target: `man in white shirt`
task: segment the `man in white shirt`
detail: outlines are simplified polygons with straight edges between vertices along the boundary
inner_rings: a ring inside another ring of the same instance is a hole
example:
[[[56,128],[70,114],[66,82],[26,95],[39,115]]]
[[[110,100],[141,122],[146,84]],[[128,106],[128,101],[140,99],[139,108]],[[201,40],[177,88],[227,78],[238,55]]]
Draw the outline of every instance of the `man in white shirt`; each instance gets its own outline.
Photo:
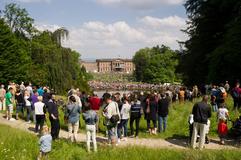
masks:
[[[109,93],[105,93],[103,96],[103,98],[104,102],[108,105],[104,108],[103,113],[103,115],[106,119],[107,123],[106,124],[108,132],[108,140],[112,145],[116,145],[117,139],[117,125],[120,121],[120,115],[118,107],[118,104],[116,102],[112,101],[111,96]]]

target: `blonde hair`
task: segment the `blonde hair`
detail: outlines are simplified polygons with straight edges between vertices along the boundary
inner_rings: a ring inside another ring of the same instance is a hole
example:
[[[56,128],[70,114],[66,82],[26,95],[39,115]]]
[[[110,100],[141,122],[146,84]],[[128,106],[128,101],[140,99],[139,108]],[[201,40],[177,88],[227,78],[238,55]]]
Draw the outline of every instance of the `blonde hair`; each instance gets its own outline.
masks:
[[[47,125],[44,125],[42,129],[42,134],[48,134],[49,133],[49,129]]]
[[[38,101],[42,102],[43,101],[43,97],[41,96],[39,96],[37,97]]]

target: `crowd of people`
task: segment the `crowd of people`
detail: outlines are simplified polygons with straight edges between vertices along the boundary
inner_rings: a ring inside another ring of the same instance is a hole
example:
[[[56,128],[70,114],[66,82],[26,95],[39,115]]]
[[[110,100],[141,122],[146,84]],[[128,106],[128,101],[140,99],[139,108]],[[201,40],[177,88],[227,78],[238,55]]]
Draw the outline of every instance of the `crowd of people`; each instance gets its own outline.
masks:
[[[117,92],[113,94],[105,93],[102,97],[98,97],[95,91],[92,95],[88,95],[78,89],[70,89],[67,95],[68,98],[64,108],[65,122],[68,126],[69,139],[73,142],[77,141],[77,136],[79,128],[79,124],[81,113],[86,125],[86,135],[87,151],[90,151],[90,143],[92,139],[94,151],[97,151],[96,134],[99,130],[100,116],[103,116],[105,120],[104,122],[108,137],[108,144],[113,146],[118,145],[122,141],[126,141],[128,136],[137,138],[139,135],[140,120],[143,115],[145,119],[147,127],[147,132],[153,135],[167,131],[167,122],[169,111],[169,106],[174,102],[178,101],[182,103],[187,100],[191,101],[202,94],[196,85],[191,88],[172,85],[170,86],[160,86],[151,92],[133,92],[121,94]],[[6,118],[11,121],[18,120],[20,116],[25,119],[29,124],[31,119],[35,124],[35,133],[44,133],[41,139],[42,148],[49,146],[41,151],[41,157],[51,150],[51,141],[59,138],[59,132],[60,128],[58,102],[53,91],[50,90],[49,87],[40,87],[32,86],[31,83],[21,83],[20,85],[10,82],[8,86],[1,85],[0,92],[0,109],[6,111]],[[189,118],[191,147],[196,148],[196,142],[199,141],[199,148],[203,148],[206,139],[207,144],[209,141],[207,136],[210,123],[211,112],[217,112],[218,126],[218,131],[220,139],[220,143],[224,145],[224,140],[227,134],[227,122],[229,119],[229,114],[225,102],[229,92],[234,101],[234,109],[240,108],[241,104],[241,89],[239,83],[231,90],[227,81],[225,85],[221,84],[219,86],[213,85],[208,87],[204,94],[202,101],[195,104],[193,108],[192,113]],[[236,137],[241,136],[241,117],[233,124],[233,133]],[[51,125],[50,137],[48,133],[48,127],[44,125],[47,111]],[[16,103],[16,119],[12,117],[14,105]],[[210,94],[211,107],[208,106],[209,96],[206,94]],[[130,132],[128,132],[128,122],[130,126]],[[197,135],[199,135],[199,140],[197,140]]]

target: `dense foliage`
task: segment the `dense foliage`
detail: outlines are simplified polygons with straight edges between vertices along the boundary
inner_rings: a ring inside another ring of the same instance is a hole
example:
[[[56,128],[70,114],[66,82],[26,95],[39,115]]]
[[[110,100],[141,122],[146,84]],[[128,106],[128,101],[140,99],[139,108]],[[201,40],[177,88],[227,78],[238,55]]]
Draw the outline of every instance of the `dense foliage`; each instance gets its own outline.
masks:
[[[81,70],[79,62],[80,54],[68,48],[61,47],[61,38],[64,38],[68,36],[68,31],[64,28],[59,29],[54,32],[46,31],[41,32],[34,28],[33,21],[29,16],[26,10],[20,8],[15,4],[10,4],[6,6],[0,19],[0,66],[1,70],[0,75],[0,83],[6,83],[9,81],[19,82],[24,81],[29,81],[36,85],[47,85],[54,89],[59,93],[61,93],[73,86],[78,87],[84,90],[88,90],[87,79],[86,80],[87,74],[84,70]]]
[[[200,84],[204,82],[208,83],[215,82],[213,83],[221,82],[228,80],[233,82],[237,79],[241,77],[241,72],[237,72],[241,70],[240,60],[241,56],[241,1],[233,0],[188,0],[185,5],[187,12],[189,20],[189,26],[185,31],[191,38],[185,42],[185,46],[186,50],[181,62],[182,68],[186,82],[190,84],[198,83]]]
[[[134,73],[135,77],[137,81],[152,83],[165,83],[169,82],[171,83],[177,80],[176,73],[175,75],[176,68],[178,64],[178,56],[176,52],[167,47],[162,45],[161,47],[157,46],[152,48],[145,48],[140,50],[134,55],[133,59],[136,69]]]

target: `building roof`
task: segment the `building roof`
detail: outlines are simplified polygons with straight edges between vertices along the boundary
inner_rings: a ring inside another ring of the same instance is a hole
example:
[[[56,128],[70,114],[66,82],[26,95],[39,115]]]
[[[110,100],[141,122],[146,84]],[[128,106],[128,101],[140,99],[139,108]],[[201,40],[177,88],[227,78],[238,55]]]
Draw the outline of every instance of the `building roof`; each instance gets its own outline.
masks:
[[[111,59],[96,59],[96,62],[106,62],[119,61],[125,61],[132,62],[132,59],[124,59],[118,58],[115,58]]]

